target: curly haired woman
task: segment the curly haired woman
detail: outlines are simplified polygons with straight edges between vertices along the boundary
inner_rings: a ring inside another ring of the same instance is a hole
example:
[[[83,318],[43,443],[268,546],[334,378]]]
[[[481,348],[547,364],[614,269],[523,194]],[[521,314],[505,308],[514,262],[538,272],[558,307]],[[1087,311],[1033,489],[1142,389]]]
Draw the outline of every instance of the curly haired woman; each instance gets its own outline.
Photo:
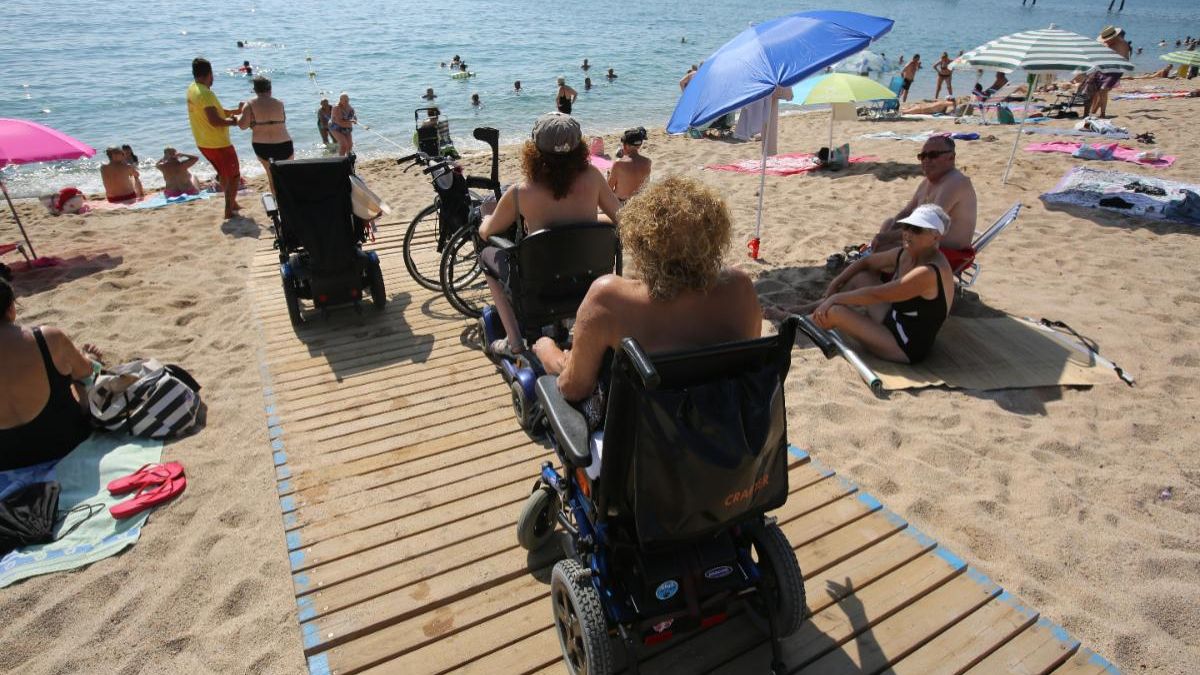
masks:
[[[527,234],[556,225],[596,221],[598,208],[615,224],[620,204],[603,175],[589,162],[587,146],[583,143],[580,125],[571,116],[560,113],[547,113],[538,118],[533,128],[532,137],[522,148],[523,182],[508,189],[498,202],[493,213],[482,220],[479,232],[482,239],[505,233],[515,224],[523,227]],[[504,290],[504,283],[508,275],[508,252],[488,246],[480,253],[480,262],[493,299],[508,338],[496,341],[487,347],[490,353],[506,357],[521,353],[525,349],[517,320]]]
[[[595,390],[608,350],[617,348],[623,337],[635,337],[647,352],[689,348],[759,337],[761,332],[761,311],[753,282],[744,272],[722,265],[731,242],[731,216],[717,193],[694,179],[676,176],[649,185],[627,203],[621,212],[620,234],[623,248],[637,270],[637,277],[603,276],[592,285],[577,314],[572,350],[563,351],[550,338],[542,338],[532,348],[549,374],[559,374],[558,387],[568,401],[582,401]]]

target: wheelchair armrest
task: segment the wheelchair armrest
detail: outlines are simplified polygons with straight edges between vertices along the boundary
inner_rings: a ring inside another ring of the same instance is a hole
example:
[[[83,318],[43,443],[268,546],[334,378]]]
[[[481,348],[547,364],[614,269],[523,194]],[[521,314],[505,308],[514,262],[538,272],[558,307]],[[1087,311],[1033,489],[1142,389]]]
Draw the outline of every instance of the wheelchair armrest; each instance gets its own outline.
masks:
[[[502,249],[511,249],[515,247],[515,244],[509,239],[503,237],[492,235],[488,240],[489,245]]]
[[[558,388],[556,375],[544,375],[537,380],[536,387],[537,393],[553,433],[563,451],[565,460],[577,467],[587,467],[591,461],[588,439],[587,423],[583,414],[567,402]]]
[[[274,197],[270,192],[262,194],[261,201],[264,208],[269,217],[274,217],[278,211],[278,207]]]

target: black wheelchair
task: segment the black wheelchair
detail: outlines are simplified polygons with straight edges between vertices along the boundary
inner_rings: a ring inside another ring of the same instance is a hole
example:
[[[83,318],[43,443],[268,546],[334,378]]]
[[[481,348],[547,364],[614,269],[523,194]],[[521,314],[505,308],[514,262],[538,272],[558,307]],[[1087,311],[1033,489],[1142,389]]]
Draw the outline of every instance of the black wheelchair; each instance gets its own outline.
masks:
[[[606,223],[587,222],[553,226],[519,238],[514,242],[502,237],[492,237],[488,243],[507,253],[509,269],[506,292],[522,330],[527,348],[543,335],[549,335],[562,345],[569,340],[570,326],[593,281],[606,274],[621,271],[621,253],[615,226]],[[496,358],[497,364],[511,391],[514,411],[522,428],[534,429],[542,416],[534,384],[544,371],[528,349],[514,358]],[[507,336],[495,307],[489,304],[482,308],[479,323],[481,335],[485,345]]]
[[[539,479],[518,520],[518,541],[532,551],[547,543],[560,524],[571,540],[570,556],[556,563],[551,574],[551,600],[555,624],[568,670],[573,674],[604,675],[614,670],[611,636],[615,633],[624,643],[630,670],[637,672],[636,644],[650,645],[725,621],[734,602],[744,602],[754,618],[767,625],[772,647],[771,672],[784,673],[780,640],[798,630],[806,613],[803,579],[795,554],[783,531],[765,513],[784,504],[788,494],[786,419],[783,385],[797,328],[794,319],[784,322],[777,336],[681,352],[646,355],[634,340],[626,338],[612,360],[602,444],[591,438],[583,415],[562,398],[553,375],[540,378],[537,384],[564,472],[558,473],[548,461],[542,466]],[[599,454],[599,480],[593,480],[595,455]]]
[[[352,155],[344,157],[273,161],[269,167],[276,194],[265,193],[261,200],[275,230],[275,247],[279,250],[280,271],[287,308],[292,325],[299,327],[305,322],[300,299],[311,300],[315,308],[325,313],[331,306],[352,303],[358,308],[364,292],[369,291],[375,309],[383,310],[387,299],[379,258],[373,251],[363,252],[362,245],[368,236],[367,222],[354,215],[350,187],[354,161]]]

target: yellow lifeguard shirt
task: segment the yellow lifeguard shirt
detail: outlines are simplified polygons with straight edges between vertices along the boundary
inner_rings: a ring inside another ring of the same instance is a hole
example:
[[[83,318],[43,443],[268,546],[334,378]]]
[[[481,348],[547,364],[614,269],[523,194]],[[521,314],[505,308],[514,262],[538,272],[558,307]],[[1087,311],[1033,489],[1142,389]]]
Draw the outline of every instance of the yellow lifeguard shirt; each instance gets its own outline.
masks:
[[[228,126],[213,126],[209,121],[204,111],[206,107],[212,106],[216,108],[219,115],[223,116],[223,108],[219,101],[210,88],[197,82],[192,82],[187,91],[187,100],[189,121],[197,147],[204,148],[221,148],[231,145]]]

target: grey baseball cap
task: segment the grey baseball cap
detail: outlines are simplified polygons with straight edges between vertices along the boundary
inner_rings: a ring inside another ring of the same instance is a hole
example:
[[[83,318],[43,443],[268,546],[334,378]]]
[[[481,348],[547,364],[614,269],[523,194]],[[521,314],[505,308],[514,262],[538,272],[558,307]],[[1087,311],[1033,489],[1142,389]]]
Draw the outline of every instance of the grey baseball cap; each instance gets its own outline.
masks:
[[[580,125],[572,116],[558,112],[550,112],[539,117],[535,123],[532,132],[532,138],[539,151],[552,154],[565,154],[575,149],[581,143],[582,135]]]

